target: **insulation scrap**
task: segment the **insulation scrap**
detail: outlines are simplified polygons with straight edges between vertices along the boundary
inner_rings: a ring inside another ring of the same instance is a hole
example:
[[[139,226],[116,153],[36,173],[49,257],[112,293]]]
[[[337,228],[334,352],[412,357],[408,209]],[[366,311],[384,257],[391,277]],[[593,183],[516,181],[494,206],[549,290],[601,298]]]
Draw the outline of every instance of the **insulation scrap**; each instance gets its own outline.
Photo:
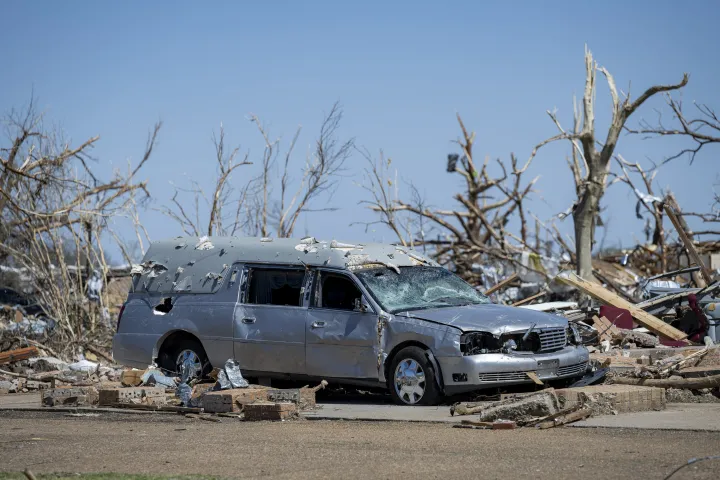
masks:
[[[210,241],[208,236],[201,236],[197,244],[193,247],[197,250],[209,250],[214,248],[214,246],[211,241]]]
[[[337,242],[336,240],[332,240],[330,244],[330,248],[335,249],[362,249],[363,247],[362,245],[344,244],[346,243]]]

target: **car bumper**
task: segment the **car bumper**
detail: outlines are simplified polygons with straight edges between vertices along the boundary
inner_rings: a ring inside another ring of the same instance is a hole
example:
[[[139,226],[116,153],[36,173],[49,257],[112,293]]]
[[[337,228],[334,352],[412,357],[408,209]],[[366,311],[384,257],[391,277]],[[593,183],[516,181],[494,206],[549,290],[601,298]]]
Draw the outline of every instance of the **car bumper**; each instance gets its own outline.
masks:
[[[582,376],[587,371],[589,363],[589,351],[584,347],[569,346],[557,351],[541,354],[526,354],[522,353],[504,354],[486,354],[452,357],[436,357],[441,370],[446,393],[451,394],[502,386],[530,383],[534,381],[528,376],[528,372],[535,373],[540,380],[548,381]]]
[[[156,355],[155,348],[161,336],[154,334],[116,334],[113,338],[113,359],[119,364],[137,368],[146,368],[151,364],[153,359]]]

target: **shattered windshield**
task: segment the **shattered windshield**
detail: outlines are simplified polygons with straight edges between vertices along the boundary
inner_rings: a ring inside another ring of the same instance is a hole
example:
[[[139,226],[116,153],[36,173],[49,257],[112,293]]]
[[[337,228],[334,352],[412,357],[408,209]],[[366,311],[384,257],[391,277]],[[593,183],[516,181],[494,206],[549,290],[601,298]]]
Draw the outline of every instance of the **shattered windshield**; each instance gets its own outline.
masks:
[[[490,303],[489,299],[458,277],[441,267],[400,267],[399,274],[395,271],[387,268],[381,268],[361,270],[354,272],[381,305],[383,309],[391,313],[412,310],[443,307]]]

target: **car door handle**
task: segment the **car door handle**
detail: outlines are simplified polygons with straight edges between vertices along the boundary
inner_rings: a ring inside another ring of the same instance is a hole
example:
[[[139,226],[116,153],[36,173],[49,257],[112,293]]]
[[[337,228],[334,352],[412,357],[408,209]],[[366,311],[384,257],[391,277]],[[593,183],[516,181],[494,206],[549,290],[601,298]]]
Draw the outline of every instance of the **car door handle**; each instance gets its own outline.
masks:
[[[325,326],[325,322],[323,321],[316,321],[311,324],[312,328],[324,328]]]
[[[254,318],[243,318],[242,321],[243,324],[254,324],[256,321],[256,319]]]

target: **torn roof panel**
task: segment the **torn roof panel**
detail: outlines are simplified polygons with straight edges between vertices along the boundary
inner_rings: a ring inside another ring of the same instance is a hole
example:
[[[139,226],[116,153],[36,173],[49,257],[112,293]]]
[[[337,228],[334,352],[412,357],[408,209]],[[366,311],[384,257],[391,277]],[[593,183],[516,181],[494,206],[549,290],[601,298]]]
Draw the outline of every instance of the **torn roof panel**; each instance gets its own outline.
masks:
[[[392,263],[393,267],[425,265],[438,266],[435,262],[421,254],[406,247],[398,248],[394,245],[374,243],[346,243],[333,240],[328,242],[305,239],[272,238],[272,240],[250,237],[182,237],[153,242],[143,259],[142,265],[154,265],[153,269],[145,268],[134,276],[135,292],[145,291],[153,293],[171,293],[181,291],[188,293],[212,293],[219,288],[225,275],[229,274],[228,266],[237,263],[258,263],[318,266],[348,270],[357,268],[365,264],[385,264]]]

